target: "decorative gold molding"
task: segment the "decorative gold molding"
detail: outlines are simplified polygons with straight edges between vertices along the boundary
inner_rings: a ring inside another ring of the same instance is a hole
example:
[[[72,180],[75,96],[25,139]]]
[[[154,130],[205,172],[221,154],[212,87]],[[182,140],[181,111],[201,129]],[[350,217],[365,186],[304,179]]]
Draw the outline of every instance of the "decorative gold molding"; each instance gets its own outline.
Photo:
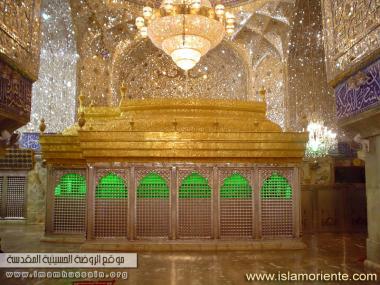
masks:
[[[279,126],[265,118],[266,106],[264,102],[247,102],[230,100],[151,99],[149,100],[123,100],[118,108],[104,107],[99,108],[93,107],[84,109],[86,120],[85,126],[80,130],[76,127],[66,135],[42,135],[40,141],[44,158],[50,163],[69,163],[73,160],[85,162],[119,161],[138,162],[193,162],[202,161],[225,162],[258,162],[279,163],[300,162],[304,156],[305,144],[307,140],[307,133],[299,133],[283,132]]]
[[[325,44],[327,63],[327,70],[328,80],[333,87],[345,78],[356,72],[361,68],[379,55],[380,33],[380,15],[377,0],[322,0],[323,9]]]

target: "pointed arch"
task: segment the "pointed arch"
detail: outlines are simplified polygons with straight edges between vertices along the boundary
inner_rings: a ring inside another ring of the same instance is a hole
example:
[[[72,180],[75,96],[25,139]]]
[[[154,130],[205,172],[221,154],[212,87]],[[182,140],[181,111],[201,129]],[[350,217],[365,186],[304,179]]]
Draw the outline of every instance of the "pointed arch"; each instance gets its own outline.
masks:
[[[81,234],[85,232],[86,208],[86,195],[87,191],[86,178],[82,175],[74,172],[63,174],[60,178],[58,183],[54,189],[54,198],[53,229],[54,233],[76,233]]]
[[[141,179],[137,188],[137,198],[169,198],[169,195],[170,191],[168,185],[166,181],[163,177],[153,171],[145,176]]]
[[[62,176],[61,177],[58,184],[57,185],[54,190],[54,196],[57,197],[63,197],[70,198],[68,197],[77,198],[86,196],[87,188],[86,184],[86,180],[82,175],[74,173],[69,173]]]
[[[204,177],[196,172],[194,172],[184,178],[179,189],[179,197],[180,199],[185,198],[211,198],[211,188],[208,183],[208,180]]]
[[[234,173],[224,179],[223,183],[220,189],[220,233],[221,237],[243,237],[252,238],[253,234],[253,202],[252,198],[253,194],[249,181],[242,175],[238,173]]]
[[[250,185],[248,180],[243,176],[238,173],[235,173],[224,179],[223,185],[221,186],[220,193],[220,198],[226,198],[247,199],[251,199],[252,197],[252,189]]]
[[[123,178],[112,172],[100,178],[98,183],[96,187],[96,193],[95,197],[98,198],[106,198],[115,199],[124,198],[128,198],[128,190]]]
[[[137,238],[157,237],[162,238],[169,238],[170,220],[170,190],[166,181],[162,176],[154,172],[150,172],[141,179],[136,190],[136,232]]]
[[[212,195],[211,188],[206,178],[196,172],[193,172],[183,179],[178,191],[178,236],[181,238],[210,238],[212,234],[211,204],[211,199]]]
[[[286,200],[292,199],[292,188],[287,179],[281,175],[275,172],[270,176],[270,177],[265,180],[261,189],[261,199],[288,199]]]
[[[95,190],[95,217],[94,236],[98,238],[127,237],[128,219],[128,187],[126,181],[120,176],[112,172],[110,172],[100,178]]]
[[[263,183],[260,193],[261,203],[261,230],[262,236],[266,238],[283,237],[289,237],[293,236],[293,213],[294,215],[292,188],[287,179],[277,172],[273,172]]]

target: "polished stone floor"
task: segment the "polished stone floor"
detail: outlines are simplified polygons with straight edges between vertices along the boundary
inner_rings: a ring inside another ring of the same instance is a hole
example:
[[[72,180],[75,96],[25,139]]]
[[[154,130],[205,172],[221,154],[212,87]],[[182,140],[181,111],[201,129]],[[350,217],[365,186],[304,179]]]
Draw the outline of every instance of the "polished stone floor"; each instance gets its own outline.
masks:
[[[128,274],[128,280],[117,279],[115,285],[129,284],[133,285],[158,284],[202,285],[231,284],[294,284],[289,282],[275,282],[263,281],[247,282],[245,273],[285,273],[289,271],[296,273],[317,273],[321,271],[328,273],[346,273],[350,274],[367,272],[363,265],[365,257],[365,234],[344,235],[340,234],[319,234],[317,235],[304,235],[303,240],[307,245],[307,249],[299,250],[224,252],[146,252],[138,254],[138,268],[125,270]],[[22,225],[8,225],[0,224],[0,236],[2,240],[2,251],[7,252],[79,252],[79,244],[59,244],[40,242],[43,230],[42,226]],[[49,284],[60,285],[72,284],[71,280],[47,280],[29,279],[24,281],[15,279],[5,279],[4,270],[0,270],[0,285],[28,284],[33,285]],[[295,284],[380,284],[373,282],[348,282],[344,283],[324,282],[299,282]]]

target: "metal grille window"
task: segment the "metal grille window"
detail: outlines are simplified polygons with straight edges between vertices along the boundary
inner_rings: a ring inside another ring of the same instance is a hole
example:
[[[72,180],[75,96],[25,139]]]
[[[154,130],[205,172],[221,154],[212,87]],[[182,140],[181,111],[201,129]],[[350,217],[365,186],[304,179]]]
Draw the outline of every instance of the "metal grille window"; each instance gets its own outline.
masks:
[[[155,173],[151,173],[142,178],[137,188],[137,213],[136,220],[137,218],[136,229],[137,237],[168,237],[169,233],[169,214],[170,204],[169,200],[170,192],[169,188],[164,178]]]
[[[0,156],[0,169],[10,171],[25,170],[29,170],[33,168],[34,166],[34,154],[33,150],[28,149],[16,148],[7,148],[5,152],[5,155]]]
[[[178,216],[179,220],[178,231],[179,238],[189,238],[194,237],[198,238],[203,237],[211,237],[211,189],[206,178],[197,173],[193,173],[184,178],[179,189],[178,202]]]
[[[86,202],[86,191],[87,193],[86,181],[84,177],[75,173],[64,174],[60,179],[59,182],[54,191],[54,217],[53,222],[54,232],[59,233],[81,233],[85,232]]]
[[[253,213],[252,208],[252,189],[247,179],[238,173],[235,173],[225,179],[223,184],[220,189],[220,229],[221,237],[252,237],[252,232],[253,223],[252,215]]]
[[[25,195],[26,177],[21,176],[19,177],[12,177],[7,177],[7,187],[8,185],[6,196],[6,205],[5,218],[20,218],[24,217],[25,201]]]
[[[100,179],[96,188],[95,197],[95,237],[99,238],[118,237],[126,237],[127,233],[127,222],[128,200],[128,190],[123,178],[113,173],[109,173],[101,178]]]
[[[293,210],[292,189],[287,179],[279,174],[275,172],[268,178],[264,182],[261,189],[261,208],[262,230],[262,236],[269,237],[292,236],[293,232]]]
[[[25,175],[21,176],[0,176],[0,218],[13,219],[25,218],[26,197],[26,189],[27,179]]]

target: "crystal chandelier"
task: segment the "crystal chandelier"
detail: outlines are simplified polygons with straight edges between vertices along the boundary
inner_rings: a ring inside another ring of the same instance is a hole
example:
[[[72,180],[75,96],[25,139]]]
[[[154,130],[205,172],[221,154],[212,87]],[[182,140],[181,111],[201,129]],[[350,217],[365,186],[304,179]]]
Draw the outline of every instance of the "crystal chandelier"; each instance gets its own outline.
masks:
[[[307,127],[307,131],[309,132],[309,140],[306,147],[306,156],[314,158],[326,156],[329,152],[335,148],[337,144],[336,135],[333,131],[324,126],[323,122],[316,122],[310,121]]]
[[[155,46],[161,49],[170,56],[177,66],[186,71],[194,67],[199,61],[202,56],[215,47],[221,42],[226,34],[231,35],[234,31],[235,16],[229,12],[225,12],[225,7],[221,4],[216,5],[214,9],[208,0],[164,0],[159,9],[153,9],[150,7],[143,7],[143,17],[137,17],[135,23],[141,37],[149,37]]]

